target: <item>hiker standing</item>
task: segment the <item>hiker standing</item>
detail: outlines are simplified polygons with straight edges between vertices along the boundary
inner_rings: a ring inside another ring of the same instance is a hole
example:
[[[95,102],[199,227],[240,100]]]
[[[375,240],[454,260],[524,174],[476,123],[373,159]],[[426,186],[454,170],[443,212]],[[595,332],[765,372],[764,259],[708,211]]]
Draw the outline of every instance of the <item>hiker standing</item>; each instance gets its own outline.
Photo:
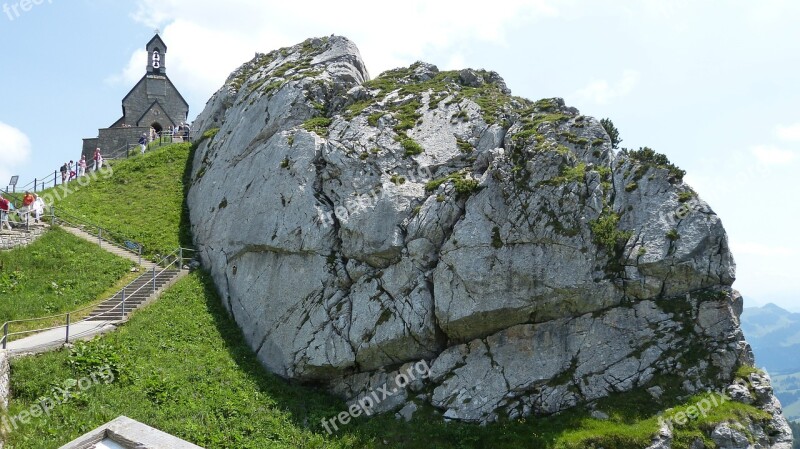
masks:
[[[45,206],[44,200],[38,195],[34,194],[35,199],[33,205],[33,210],[35,217],[35,223],[41,223],[41,218],[44,212]]]
[[[68,167],[66,162],[65,162],[60,169],[60,171],[62,178],[62,184],[66,183],[67,175],[68,171]]]
[[[22,221],[27,222],[28,216],[32,212],[35,199],[34,195],[30,191],[26,191],[24,197],[23,195],[22,208],[18,212]]]
[[[96,148],[94,155],[94,171],[97,171],[101,169],[103,160],[100,152],[100,148]]]
[[[3,227],[7,226],[8,230],[12,230],[9,220],[8,216],[10,209],[10,202],[1,195],[0,196],[0,231],[2,231]]]
[[[147,144],[147,137],[146,133],[142,133],[142,134],[139,139],[138,142],[140,146],[141,154],[144,154],[146,150]]]

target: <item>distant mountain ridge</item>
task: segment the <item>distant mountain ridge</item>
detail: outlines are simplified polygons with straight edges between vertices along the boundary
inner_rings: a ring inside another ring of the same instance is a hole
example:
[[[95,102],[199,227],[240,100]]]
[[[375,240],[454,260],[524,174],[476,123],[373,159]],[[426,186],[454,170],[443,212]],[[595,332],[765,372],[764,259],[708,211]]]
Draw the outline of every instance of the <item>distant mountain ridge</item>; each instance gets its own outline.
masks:
[[[775,394],[782,404],[784,415],[790,420],[800,420],[800,313],[792,313],[774,304],[768,304],[762,307],[755,307],[745,308],[741,316],[741,327],[747,340],[751,344],[755,357],[756,366],[764,368],[771,375]]]
[[[767,304],[766,306],[745,308],[741,317],[741,327],[754,352],[757,365],[766,368],[769,373],[773,375],[795,373],[800,372],[800,313],[792,313],[774,304]]]

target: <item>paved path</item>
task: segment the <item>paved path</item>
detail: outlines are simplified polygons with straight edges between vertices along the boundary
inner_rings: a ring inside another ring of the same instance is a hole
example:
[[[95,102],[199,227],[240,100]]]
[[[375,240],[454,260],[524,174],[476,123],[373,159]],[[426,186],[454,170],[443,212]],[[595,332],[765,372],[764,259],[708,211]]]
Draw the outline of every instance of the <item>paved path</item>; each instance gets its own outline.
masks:
[[[59,348],[66,342],[67,333],[66,325],[32,335],[21,339],[8,342],[7,349],[10,355],[18,355],[44,352]],[[108,332],[116,329],[116,325],[127,319],[127,312],[124,317],[116,320],[102,321],[79,321],[69,326],[69,341],[89,339],[99,334]],[[165,283],[159,283],[159,287],[140,304],[144,305],[159,297],[161,293],[189,273],[185,269],[173,273]],[[140,264],[139,255],[127,250],[102,241],[98,244],[102,249]],[[97,245],[99,240],[96,235],[92,235],[82,230],[71,227],[63,226],[62,229]],[[154,263],[141,258],[141,266],[149,271],[158,266]],[[106,301],[112,301],[118,294]]]
[[[104,241],[100,241],[99,246],[103,249],[116,255],[130,260],[144,267],[148,270],[151,270],[157,265],[141,257],[141,264],[139,255]],[[92,235],[82,230],[75,228],[65,226],[61,228],[74,235],[93,243],[98,244],[99,239],[96,235]]]
[[[66,326],[62,326],[57,328],[46,331],[21,339],[12,341],[7,344],[7,349],[10,355],[16,355],[45,352],[49,350],[61,347],[66,342]],[[69,339],[71,343],[76,340],[93,338],[96,335],[114,330],[116,327],[112,321],[82,321],[70,326],[70,331]]]

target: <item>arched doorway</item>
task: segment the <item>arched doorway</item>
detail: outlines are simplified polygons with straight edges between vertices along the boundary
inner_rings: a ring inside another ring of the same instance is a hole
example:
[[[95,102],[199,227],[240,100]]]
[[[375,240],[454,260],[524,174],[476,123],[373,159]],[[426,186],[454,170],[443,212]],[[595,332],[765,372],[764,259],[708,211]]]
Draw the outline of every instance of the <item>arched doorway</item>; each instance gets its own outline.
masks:
[[[163,129],[162,125],[161,125],[157,122],[155,122],[150,125],[160,136],[160,134]]]

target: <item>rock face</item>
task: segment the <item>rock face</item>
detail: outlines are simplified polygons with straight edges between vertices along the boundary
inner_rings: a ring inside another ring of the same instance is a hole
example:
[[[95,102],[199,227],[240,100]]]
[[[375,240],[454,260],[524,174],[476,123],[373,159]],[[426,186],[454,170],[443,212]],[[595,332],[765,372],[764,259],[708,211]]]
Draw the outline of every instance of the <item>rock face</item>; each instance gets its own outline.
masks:
[[[355,400],[425,362],[425,377],[395,390],[376,410],[396,410],[413,402],[432,404],[448,418],[478,422],[536,414],[550,414],[618,392],[654,387],[666,377],[679,379],[687,393],[729,385],[738,366],[752,364],[752,354],[739,328],[742,299],[731,287],[736,269],[720,219],[682,180],[683,172],[649,149],[615,152],[602,124],[555,99],[533,102],[512,96],[497,73],[472,70],[442,72],[425,62],[388,72],[371,82],[354,44],[343,38],[330,36],[259,56],[239,69],[213,97],[193,125],[199,141],[188,200],[195,240],[227,306],[264,366],[285,378],[328,384],[331,390]]]

